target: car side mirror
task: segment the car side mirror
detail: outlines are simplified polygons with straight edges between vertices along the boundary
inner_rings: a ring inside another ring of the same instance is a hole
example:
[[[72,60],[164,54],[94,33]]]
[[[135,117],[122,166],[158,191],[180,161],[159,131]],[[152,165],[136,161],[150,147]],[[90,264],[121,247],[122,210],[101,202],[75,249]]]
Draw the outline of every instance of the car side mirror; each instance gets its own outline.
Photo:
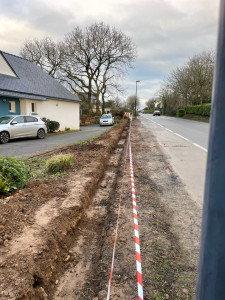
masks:
[[[15,121],[13,121],[12,120],[11,125],[14,125],[19,124]]]

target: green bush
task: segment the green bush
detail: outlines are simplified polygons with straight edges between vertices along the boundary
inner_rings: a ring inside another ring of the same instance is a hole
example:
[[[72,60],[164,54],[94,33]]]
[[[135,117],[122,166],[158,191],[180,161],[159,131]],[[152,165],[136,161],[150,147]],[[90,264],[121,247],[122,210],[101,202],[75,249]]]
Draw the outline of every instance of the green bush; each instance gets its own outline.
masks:
[[[211,103],[206,103],[208,104],[196,105],[192,106],[188,106],[184,109],[186,110],[186,114],[192,114],[206,116],[210,116],[211,107]]]
[[[179,109],[178,111],[177,109],[176,116],[179,117],[183,117],[185,114],[185,110],[183,109]]]
[[[211,103],[207,104],[204,104],[203,109],[203,114],[201,115],[206,116],[210,116],[211,110]]]
[[[63,172],[68,169],[72,167],[73,163],[73,156],[70,154],[58,154],[60,155],[56,155],[48,159],[46,163],[47,171],[48,173],[55,174],[59,172]]]
[[[154,111],[152,110],[145,110],[146,114],[153,114]]]
[[[60,123],[56,121],[51,121],[51,120],[46,118],[42,118],[42,120],[46,123],[47,131],[48,132],[54,132],[59,129],[60,125]]]
[[[24,187],[29,178],[28,172],[26,167],[24,163],[23,162],[10,157],[11,158],[6,158],[1,155],[0,156],[0,194],[9,194],[20,188]]]

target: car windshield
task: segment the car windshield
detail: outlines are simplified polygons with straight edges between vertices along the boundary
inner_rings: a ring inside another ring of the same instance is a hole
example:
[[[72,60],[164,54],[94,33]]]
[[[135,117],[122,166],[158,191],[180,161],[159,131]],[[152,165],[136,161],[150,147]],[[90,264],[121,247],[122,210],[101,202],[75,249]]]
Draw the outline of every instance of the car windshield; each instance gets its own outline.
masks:
[[[0,117],[0,124],[8,124],[13,118],[14,117],[8,116],[2,116],[4,117]]]
[[[112,118],[112,116],[110,115],[104,114],[104,116],[103,114],[101,118],[104,119],[108,118]]]

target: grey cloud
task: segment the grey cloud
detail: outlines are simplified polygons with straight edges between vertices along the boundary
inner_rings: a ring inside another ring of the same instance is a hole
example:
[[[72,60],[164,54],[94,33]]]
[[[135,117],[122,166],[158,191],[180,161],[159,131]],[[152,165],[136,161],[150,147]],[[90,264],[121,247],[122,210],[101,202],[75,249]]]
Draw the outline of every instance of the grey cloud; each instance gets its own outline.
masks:
[[[29,24],[30,27],[37,28],[41,31],[46,32],[46,35],[60,36],[64,35],[70,26],[71,23],[76,25],[76,20],[71,10],[65,9],[59,11],[53,6],[49,6],[47,1],[42,0],[34,0],[30,1],[26,0],[7,0],[0,3],[0,9],[1,13],[10,18],[16,19],[19,21],[24,21]],[[74,26],[72,24],[71,28]]]
[[[70,9],[65,7],[60,10],[54,5],[50,6],[48,0],[0,0],[0,14],[12,19],[26,22],[30,29],[38,30],[42,35],[51,36],[56,39],[62,39],[65,33],[71,31],[73,27],[77,25],[83,27],[88,25],[95,21],[101,21],[119,28],[125,33],[132,37],[138,47],[139,56],[135,65],[136,69],[130,71],[129,76],[131,80],[154,78],[159,79],[165,77],[173,67],[185,63],[191,56],[204,50],[208,50],[215,49],[216,42],[217,16],[216,10],[210,0],[205,0],[206,4],[201,10],[191,13],[181,11],[167,2],[160,0],[130,1],[130,3],[121,0],[119,5],[116,0],[111,14],[100,14],[96,17],[87,15],[85,11],[81,11],[78,0],[74,1],[74,5]],[[13,32],[10,32],[8,38],[0,36],[0,40],[7,40],[11,43],[18,40],[17,36],[13,38]],[[216,8],[218,4],[219,0],[213,1]],[[207,8],[207,2],[210,3],[210,12]],[[21,44],[17,44],[18,49],[22,46],[22,41]],[[14,34],[18,35],[18,31]]]

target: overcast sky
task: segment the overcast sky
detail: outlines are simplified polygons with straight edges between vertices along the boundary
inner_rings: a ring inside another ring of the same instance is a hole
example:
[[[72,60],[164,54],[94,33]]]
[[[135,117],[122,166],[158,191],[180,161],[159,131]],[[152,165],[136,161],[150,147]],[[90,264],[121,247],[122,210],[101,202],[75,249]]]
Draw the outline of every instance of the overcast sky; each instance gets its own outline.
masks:
[[[35,37],[40,38],[49,36],[57,40],[63,39],[65,33],[70,32],[74,26],[84,27],[96,21],[100,21],[118,28],[131,37],[138,47],[138,57],[133,69],[129,71],[124,82],[126,90],[125,98],[129,95],[135,94],[136,80],[142,81],[138,85],[138,97],[144,102],[155,95],[161,80],[166,77],[173,68],[183,64],[193,55],[208,50],[215,50],[216,46],[219,8],[219,0],[78,0],[0,0],[0,50],[18,55],[24,41]]]

